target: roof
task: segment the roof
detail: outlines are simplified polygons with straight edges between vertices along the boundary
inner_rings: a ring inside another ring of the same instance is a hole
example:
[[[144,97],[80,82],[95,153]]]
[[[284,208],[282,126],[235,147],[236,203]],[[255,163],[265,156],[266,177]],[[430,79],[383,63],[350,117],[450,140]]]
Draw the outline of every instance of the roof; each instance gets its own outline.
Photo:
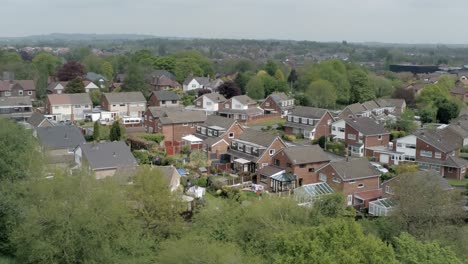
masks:
[[[267,132],[259,131],[251,129],[245,129],[243,133],[238,137],[238,141],[239,140],[256,144],[261,146],[268,147],[278,138],[278,136],[274,134]]]
[[[141,92],[119,92],[117,93],[104,93],[104,95],[110,103],[121,103],[138,102],[142,102],[146,103],[146,99],[145,98]]]
[[[359,199],[366,201],[377,199],[381,197],[382,195],[382,189],[377,189],[375,190],[365,191],[357,193],[354,193],[354,196]]]
[[[50,149],[68,149],[75,148],[79,145],[85,142],[84,136],[78,127],[74,126],[56,126],[52,127],[41,127],[37,128],[37,136],[41,145],[42,145]]]
[[[468,92],[468,89],[467,89],[463,87],[457,87],[451,90],[452,95],[453,94],[464,95]]]
[[[33,127],[37,127],[45,120],[47,121],[45,122],[50,122],[45,116],[37,112],[33,112],[31,116],[28,118],[27,122],[33,126]],[[51,122],[50,124],[52,124]]]
[[[440,150],[443,152],[450,152],[459,148],[463,146],[463,137],[458,134],[454,129],[449,127],[446,127],[442,129],[422,129],[414,132],[413,134],[418,138]]]
[[[310,146],[303,146],[291,147],[283,149],[282,151],[289,159],[294,165],[300,164],[304,164],[330,161],[330,158],[325,153],[320,146],[316,145]]]
[[[180,184],[181,175],[177,169],[173,166],[157,166],[155,168],[161,171],[163,177],[167,179],[169,181],[169,185],[172,191],[176,190],[177,188]]]
[[[79,105],[87,104],[91,105],[92,103],[89,94],[85,93],[77,93],[75,94],[53,94],[47,95],[49,101],[51,105],[75,105],[81,104]]]
[[[90,72],[86,73],[85,79],[91,81],[97,81],[101,79],[104,79],[102,80],[107,81],[107,78],[100,74],[93,72]]]
[[[271,179],[274,180],[282,182],[292,182],[296,180],[296,175],[289,173],[283,173],[279,174],[271,176]]]
[[[170,124],[183,123],[187,123],[204,122],[205,121],[207,117],[205,113],[200,111],[166,111],[163,116],[160,117],[160,120],[161,124]]]
[[[163,91],[159,91],[151,92],[160,100],[168,101],[177,100],[175,101],[180,100],[179,95],[175,92],[174,91],[162,90]]]
[[[329,166],[332,166],[339,176],[344,180],[351,180],[367,178],[372,177],[380,177],[380,172],[372,166],[367,158],[360,158],[358,159],[353,159],[334,161],[329,164]]]
[[[227,130],[228,129],[235,123],[236,123],[236,120],[229,118],[224,117],[215,115],[208,115],[203,125],[209,127],[214,126],[218,126],[223,128]]]
[[[179,106],[165,107],[148,107],[147,109],[151,114],[154,118],[159,118],[165,115],[166,112],[169,112],[184,111],[184,107],[181,105],[177,105]]]
[[[216,103],[222,102],[227,100],[224,96],[218,93],[208,93],[201,96],[204,96],[210,99],[210,100],[215,102]]]
[[[18,97],[0,97],[0,107],[4,107],[21,106],[32,106],[31,98],[28,96],[22,96]]]
[[[145,78],[159,78],[164,76],[165,77],[173,81],[177,80],[176,79],[176,76],[170,72],[166,70],[154,70],[145,76]]]
[[[251,107],[253,108],[243,109],[229,109],[227,108],[221,109],[217,112],[222,113],[242,114],[251,115],[262,115],[264,112],[264,110],[258,107]]]
[[[297,106],[291,111],[291,115],[315,119],[320,119],[329,111],[326,109],[318,108],[301,106]]]
[[[48,85],[47,89],[48,91],[52,91],[53,92],[58,85],[61,84],[62,87],[65,88],[68,82],[62,81],[60,82],[53,82]]]
[[[206,86],[209,86],[210,84],[210,79],[207,77],[196,77],[190,76],[186,78],[183,84],[185,85],[189,84],[194,78],[200,85]]]
[[[12,80],[14,81],[6,80],[0,80],[0,91],[10,91],[13,87],[14,86],[18,84],[19,85],[24,89],[22,90],[36,90],[36,88],[34,80]]]
[[[384,199],[380,199],[373,201],[371,201],[370,204],[373,204],[382,207],[387,208],[391,208],[395,206],[395,203],[393,199],[389,198],[382,198]]]
[[[277,174],[284,171],[285,170],[281,168],[276,166],[268,165],[258,170],[257,173],[261,175],[270,176]]]
[[[218,137],[206,137],[208,138],[204,139],[202,143],[207,145],[208,146],[212,146],[217,143],[224,140],[222,139],[224,138]],[[226,144],[230,145],[228,144],[225,140]]]
[[[235,100],[234,99],[244,105],[256,104],[257,102],[248,96],[246,95],[239,95],[231,98],[231,100]]]
[[[347,125],[351,126],[353,128],[361,133],[365,135],[374,135],[389,134],[389,133],[385,128],[384,126],[372,119],[368,117],[358,117],[356,118],[351,118],[345,119]]]
[[[104,169],[108,169],[129,166],[137,166],[138,164],[131,151],[129,146],[128,146],[122,141],[115,141],[113,142],[89,143],[84,143],[80,145],[83,155],[86,159],[91,169],[95,170]]]
[[[312,200],[321,196],[331,194],[334,192],[332,188],[325,182],[319,182],[317,183],[309,184],[299,187],[294,190],[294,196],[296,200],[302,203],[312,201]]]
[[[352,114],[356,114],[362,112],[366,110],[363,106],[363,105],[359,103],[355,103],[355,104],[348,105],[346,108],[352,112]]]
[[[375,102],[377,101],[371,100],[363,103],[362,104],[362,105],[365,109],[370,110],[371,110],[381,107]]]
[[[377,104],[381,107],[390,107],[401,108],[405,106],[406,102],[404,99],[390,98],[379,98],[381,99],[376,99]]]
[[[271,97],[274,101],[279,103],[279,102],[291,99],[292,98],[288,98],[290,97],[288,96],[283,92],[275,92],[269,95],[269,97]]]

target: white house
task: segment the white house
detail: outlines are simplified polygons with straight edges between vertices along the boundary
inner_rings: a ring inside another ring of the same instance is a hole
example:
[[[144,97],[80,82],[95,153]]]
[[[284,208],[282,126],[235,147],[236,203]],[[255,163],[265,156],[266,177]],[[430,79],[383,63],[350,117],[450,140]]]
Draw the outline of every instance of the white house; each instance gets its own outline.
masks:
[[[345,139],[345,131],[346,123],[344,119],[342,119],[332,123],[332,129],[331,133],[334,139],[342,141],[346,140]]]
[[[85,119],[85,112],[91,111],[92,107],[92,103],[90,98],[88,94],[84,93],[79,93],[77,94],[48,94],[46,102],[46,114],[51,116],[56,121],[63,121],[68,120],[72,121]]]
[[[201,96],[196,99],[194,103],[196,108],[201,108],[207,111],[208,112],[215,112],[219,110],[219,104],[227,100],[226,99],[223,95],[222,95],[218,93],[209,93]]]
[[[417,137],[414,135],[409,135],[404,137],[396,139],[396,143],[395,141],[396,147],[396,152],[403,153],[404,155],[404,159],[407,161],[414,161],[416,157],[416,145]]]
[[[186,92],[199,89],[208,88],[210,81],[208,77],[190,77],[186,79],[183,84],[183,91]]]
[[[97,85],[90,81],[85,81],[83,82],[84,84],[86,93],[88,93],[93,90],[99,89],[99,87]]]

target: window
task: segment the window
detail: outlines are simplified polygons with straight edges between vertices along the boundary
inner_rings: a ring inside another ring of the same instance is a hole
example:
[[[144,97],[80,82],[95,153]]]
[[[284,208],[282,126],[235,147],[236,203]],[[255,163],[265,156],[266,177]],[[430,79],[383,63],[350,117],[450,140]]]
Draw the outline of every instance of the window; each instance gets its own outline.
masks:
[[[416,149],[416,145],[412,144],[406,144],[406,148],[415,149]]]
[[[387,185],[386,187],[385,185],[385,193],[390,194],[394,194],[392,187]]]
[[[356,135],[354,134],[348,134],[348,139],[352,140],[356,140]]]
[[[260,182],[265,183],[267,183],[268,177],[264,175],[260,175]]]
[[[435,152],[435,154],[434,152],[435,158],[440,159],[441,159],[441,153],[439,152]]]
[[[314,171],[315,173],[315,168],[309,168],[308,171],[313,173]]]
[[[32,95],[33,94],[32,91],[28,91],[28,95]]]
[[[351,180],[350,179],[349,184],[354,184],[355,182],[355,180]]]
[[[301,164],[300,163],[299,168],[305,168],[307,166],[305,164]]]
[[[359,188],[364,188],[364,184],[360,184],[356,187]]]
[[[229,108],[229,104],[225,104],[224,107],[225,108],[229,109],[227,108]]]
[[[429,165],[426,163],[420,163],[418,164],[420,169],[422,170],[426,170],[429,169]]]
[[[245,152],[250,154],[252,151],[252,147],[251,146],[247,146],[246,144]]]
[[[465,174],[466,170],[466,168],[464,167],[462,168],[461,169],[461,174]]]
[[[454,171],[452,167],[449,167],[448,170],[449,173],[452,173]]]
[[[212,102],[206,102],[207,107],[208,106],[211,106],[212,104]]]
[[[440,172],[441,170],[441,166],[439,165],[431,165],[431,169],[437,172]]]
[[[275,159],[274,163],[276,167],[277,165],[279,168],[280,164],[280,160],[279,159]]]
[[[336,131],[336,127],[334,126],[332,126],[332,131]]]
[[[238,150],[243,151],[244,145],[240,143],[238,145]]]
[[[327,176],[325,174],[321,173],[319,175],[319,180],[322,182],[326,182],[327,180]]]
[[[298,123],[299,121],[299,117],[294,116],[293,119],[295,120],[292,122]]]
[[[183,126],[188,126],[188,123],[183,123]]]
[[[421,156],[424,157],[432,157],[432,151],[421,150],[420,153]]]
[[[118,106],[122,106],[122,107],[127,105],[124,103],[123,103]]]
[[[54,106],[54,109],[57,110],[59,109],[59,106]]]
[[[163,100],[162,99],[161,104],[166,104],[166,102],[167,101]]]
[[[232,138],[230,139],[234,138],[234,134],[235,133],[231,132],[228,134],[228,138]]]
[[[341,132],[345,132],[345,128],[339,128],[340,133]]]
[[[213,136],[213,131],[210,129],[207,130],[207,135],[209,136]]]
[[[22,96],[23,94],[23,90],[18,90],[18,95]]]
[[[378,140],[382,140],[382,135],[379,135],[378,138]]]
[[[397,147],[403,147],[403,144],[401,143],[397,143]]]
[[[196,104],[197,106],[201,106],[201,102],[199,101],[197,101]]]
[[[5,91],[4,94],[6,96],[11,96],[11,92],[9,91]]]
[[[177,102],[177,100],[172,100],[171,102],[172,104],[176,104]]]
[[[195,124],[193,123],[190,124],[192,129],[193,127],[194,129]]]
[[[268,107],[270,106],[270,103],[269,102],[265,102],[265,106]]]
[[[75,105],[74,108],[78,108],[77,109],[81,108],[81,105]]]
[[[307,124],[307,118],[301,118],[301,123],[303,124]]]
[[[268,163],[262,163],[262,168],[269,166],[268,165]]]
[[[292,167],[292,164],[291,163],[287,163],[286,166],[290,168]]]
[[[292,118],[293,120],[292,116],[288,116],[287,118],[289,122],[292,122]]]
[[[332,121],[333,120],[328,119],[330,120],[327,120],[327,125],[331,125]]]
[[[275,154],[275,150],[274,149],[270,149],[269,152],[270,157],[271,156]]]
[[[341,183],[341,179],[338,177],[333,177],[332,181],[333,179],[333,182],[337,183]]]
[[[242,120],[246,120],[247,118],[247,116],[246,115],[242,115],[241,118]]]

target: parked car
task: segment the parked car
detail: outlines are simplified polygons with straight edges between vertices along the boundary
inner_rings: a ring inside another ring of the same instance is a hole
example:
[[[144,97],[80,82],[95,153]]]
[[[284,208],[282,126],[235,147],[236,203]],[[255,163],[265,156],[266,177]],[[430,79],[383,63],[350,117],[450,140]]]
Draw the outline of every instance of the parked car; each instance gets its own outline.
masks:
[[[389,172],[388,169],[384,168],[381,164],[373,162],[371,162],[371,165],[375,168],[382,173],[387,173]]]

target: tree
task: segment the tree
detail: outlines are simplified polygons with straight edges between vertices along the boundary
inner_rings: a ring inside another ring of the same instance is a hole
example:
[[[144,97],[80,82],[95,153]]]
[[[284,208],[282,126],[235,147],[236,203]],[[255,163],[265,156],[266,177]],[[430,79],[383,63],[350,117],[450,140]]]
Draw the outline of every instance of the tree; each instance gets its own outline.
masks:
[[[422,123],[432,123],[436,121],[437,109],[436,107],[429,105],[431,106],[427,106],[420,110],[419,113],[420,119]]]
[[[403,88],[400,88],[396,89],[392,97],[395,98],[404,99],[407,105],[407,106],[412,108],[416,106],[416,101],[414,92],[410,90],[406,89],[402,87]]]
[[[100,139],[100,128],[101,124],[100,126],[99,120],[94,122],[93,135],[93,140],[95,141],[99,141]]]
[[[261,99],[265,98],[265,94],[264,83],[261,77],[256,76],[252,78],[251,78],[249,82],[247,83],[246,88],[246,94],[253,99]]]
[[[41,98],[45,96],[48,83],[49,76],[52,76],[56,72],[58,67],[60,66],[61,62],[59,58],[49,53],[43,52],[39,53],[33,58],[32,63],[36,69],[38,73],[38,77],[36,81],[36,93],[38,98]]]
[[[57,71],[56,76],[59,80],[60,81],[69,81],[74,79],[78,77],[81,77],[85,75],[86,71],[83,65],[80,63],[76,61],[69,61],[66,63]]]
[[[231,81],[226,81],[218,87],[218,92],[228,99],[234,96],[241,95],[241,92],[239,88],[235,82]]]
[[[298,77],[297,72],[295,68],[293,68],[290,73],[287,80],[291,87],[292,88],[293,88],[298,79]]]
[[[397,124],[398,128],[404,131],[408,134],[412,133],[416,128],[417,126],[414,119],[414,113],[411,109],[407,108],[403,113],[401,117],[397,122]]]
[[[78,77],[68,82],[64,90],[64,92],[69,94],[76,93],[85,93],[85,87],[81,77]]]
[[[439,122],[443,123],[448,124],[451,119],[458,117],[460,110],[460,105],[456,103],[453,99],[451,100],[444,98],[438,98],[435,103],[435,105],[437,108],[437,112],[436,117]]]
[[[417,240],[413,237],[407,233],[402,233],[399,237],[395,238],[395,251],[397,259],[402,263],[410,263],[415,264],[419,263],[436,264],[457,264],[462,263],[457,257],[455,253],[449,248],[443,247],[437,241],[431,242],[422,242]]]
[[[370,86],[374,89],[376,97],[378,98],[392,95],[394,92],[394,88],[392,82],[386,78],[381,76],[371,75],[369,77]]]
[[[97,106],[100,105],[101,101],[100,103],[102,93],[101,92],[99,89],[92,89],[89,93],[91,100],[93,104],[93,106]]]
[[[111,63],[107,61],[104,61],[100,66],[100,70],[99,72],[103,74],[107,79],[108,81],[112,81],[113,79],[114,72],[113,67]]]
[[[190,165],[196,168],[202,167],[206,167],[207,165],[207,155],[205,152],[197,150],[190,152],[190,158],[189,156],[190,161]]]
[[[311,83],[308,88],[306,94],[309,98],[309,101],[313,106],[323,108],[331,108],[335,106],[337,98],[337,94],[336,89],[333,84],[325,80],[318,80]]]
[[[125,80],[122,86],[122,91],[128,92],[133,91],[139,91],[146,95],[149,93],[149,89],[147,83],[145,82],[143,69],[139,65],[135,64],[131,64],[133,65],[130,65],[128,71],[126,75]]]
[[[369,81],[367,73],[360,69],[354,69],[349,72],[349,79],[351,95],[350,102],[364,102],[375,98],[375,92],[373,88],[369,85]]]
[[[274,76],[277,81],[285,81],[285,78],[283,72],[279,69],[278,68],[275,72]]]
[[[133,184],[129,190],[129,197],[132,202],[136,204],[137,209],[136,214],[137,219],[141,222],[144,230],[149,233],[156,242],[160,242],[164,239],[180,236],[183,221],[181,214],[186,208],[187,204],[175,193],[170,190],[169,186],[170,182],[165,178],[160,170],[144,166],[139,169],[133,179]]]
[[[278,70],[278,66],[274,60],[268,59],[266,63],[264,68],[265,70],[269,75],[274,77],[277,70]]]
[[[211,93],[211,90],[210,89],[202,88],[204,89],[199,89],[197,93],[197,97],[199,97],[205,94]]]
[[[152,243],[143,234],[140,222],[134,217],[127,204],[125,194],[121,186],[111,180],[97,180],[93,177],[76,175],[72,176],[56,174],[51,180],[34,180],[29,182],[22,194],[22,206],[23,216],[19,224],[15,229],[12,236],[12,241],[16,248],[15,255],[19,263],[151,263]]]
[[[403,174],[395,181],[394,187],[396,207],[393,216],[397,222],[401,224],[402,229],[414,235],[420,236],[426,234],[438,226],[443,226],[455,223],[462,220],[463,216],[462,201],[462,196],[455,191],[442,189],[440,176],[433,172],[419,172]]]
[[[114,121],[112,125],[110,130],[109,139],[111,141],[120,141],[122,137],[122,133],[119,121]]]

